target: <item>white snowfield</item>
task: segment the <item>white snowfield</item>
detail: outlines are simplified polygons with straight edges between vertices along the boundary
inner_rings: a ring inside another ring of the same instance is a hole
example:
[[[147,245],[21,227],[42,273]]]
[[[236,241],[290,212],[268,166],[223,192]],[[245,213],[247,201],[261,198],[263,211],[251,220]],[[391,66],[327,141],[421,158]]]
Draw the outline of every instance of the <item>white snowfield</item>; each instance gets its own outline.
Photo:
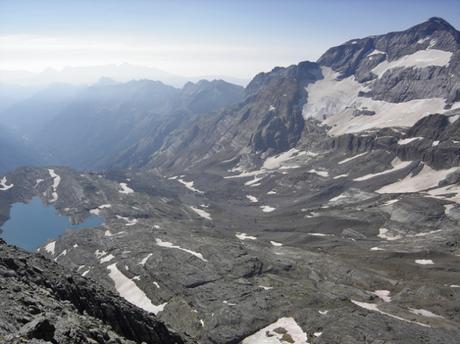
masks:
[[[158,238],[156,238],[156,244],[161,247],[176,249],[186,252],[196,257],[205,262],[207,262],[207,261],[203,256],[202,254],[188,249],[183,248],[170,242],[164,241]]]
[[[5,191],[12,188],[15,185],[13,184],[12,183],[8,185],[7,183],[7,179],[8,178],[4,177],[0,180],[0,191]]]
[[[51,203],[55,202],[58,200],[58,196],[57,189],[61,181],[61,177],[55,173],[54,169],[48,169],[49,175],[53,178],[53,182],[52,189],[53,187],[52,198],[48,201]]]
[[[241,240],[255,240],[258,239],[254,236],[247,235],[246,233],[238,233],[234,235],[236,236],[236,237]]]
[[[106,267],[109,271],[109,276],[115,284],[115,288],[119,294],[119,295],[132,304],[156,315],[160,312],[163,311],[167,303],[165,303],[158,305],[154,305],[151,301],[141,289],[130,279],[123,274],[117,267],[117,262]]]
[[[275,331],[275,329],[281,328],[286,330],[286,334],[287,334],[291,337],[293,341],[289,343],[298,344],[308,344],[308,339],[307,335],[303,330],[292,317],[284,317],[279,319],[275,322],[271,324],[266,327],[261,329],[252,335],[245,338],[242,342],[242,344],[284,344],[287,342],[283,340],[283,333],[277,333],[280,331]]]
[[[308,85],[306,89],[308,96],[308,101],[303,107],[303,118],[316,118],[331,127],[329,134],[335,136],[347,133],[354,133],[375,128],[396,127],[407,127],[411,126],[420,119],[432,113],[446,113],[444,98],[417,99],[399,103],[394,103],[358,96],[360,91],[366,91],[373,81],[361,84],[355,80],[354,76],[338,80],[339,73],[334,72],[330,67],[321,67],[324,78]],[[440,59],[431,59],[424,62],[417,63],[413,61],[428,56],[417,54],[413,60],[408,59],[414,63],[413,67],[419,67],[425,64],[429,65],[446,62],[447,58],[451,53],[438,50]],[[354,116],[356,110],[366,110],[376,112],[371,116]],[[384,61],[377,66],[378,70],[386,70],[393,67],[395,60],[391,66],[386,65]],[[437,54],[434,49],[428,52],[429,56]],[[456,102],[452,108],[457,108],[460,104]]]
[[[55,246],[56,242],[54,241],[51,242],[44,246],[45,251],[54,256],[55,252]]]
[[[362,181],[370,179],[379,176],[391,173],[405,168],[409,166],[412,162],[413,161],[402,161],[397,158],[395,158],[392,162],[392,168],[384,171],[372,174],[370,174],[353,179],[355,181]]]
[[[412,54],[403,56],[396,60],[390,62],[386,60],[382,62],[372,69],[372,72],[380,78],[387,71],[391,69],[398,68],[422,68],[432,66],[447,66],[452,56],[452,52],[445,51],[436,49],[427,49],[425,50],[419,50]]]
[[[127,183],[119,183],[119,184],[121,188],[121,190],[119,192],[123,194],[129,194],[134,192],[134,190],[129,187],[128,187]]]
[[[270,241],[271,245],[277,247],[283,246],[283,244],[275,241]]]
[[[199,190],[194,187],[194,183],[193,181],[187,182],[182,179],[178,179],[176,180],[185,186],[185,187],[194,192],[202,194],[205,192]]]
[[[370,311],[374,311],[379,313],[393,318],[399,320],[406,322],[416,324],[425,327],[432,327],[429,325],[418,322],[406,319],[380,310],[376,304],[369,303],[356,301],[355,300],[351,300],[351,302],[360,307]]]
[[[454,172],[458,169],[457,167],[441,170],[435,170],[428,166],[424,164],[422,169],[417,175],[413,176],[410,174],[404,178],[394,183],[385,186],[375,191],[378,193],[384,194],[385,193],[403,193],[418,192],[426,190],[437,186],[443,180],[449,175]]]
[[[201,217],[206,219],[208,220],[212,220],[211,214],[206,211],[202,209],[196,208],[197,207],[190,206],[191,209],[197,214]]]

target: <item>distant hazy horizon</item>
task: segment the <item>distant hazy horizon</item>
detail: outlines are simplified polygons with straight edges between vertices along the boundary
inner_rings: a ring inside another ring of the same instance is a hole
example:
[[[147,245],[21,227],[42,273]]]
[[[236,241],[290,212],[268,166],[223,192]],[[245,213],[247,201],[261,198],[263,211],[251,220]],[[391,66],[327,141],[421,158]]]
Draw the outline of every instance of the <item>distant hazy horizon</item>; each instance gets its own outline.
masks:
[[[220,76],[242,80],[249,80],[258,72],[271,70],[274,66],[286,66],[306,60],[316,60],[328,47],[337,45],[350,39],[405,29],[435,16],[442,17],[458,28],[460,24],[460,6],[453,0],[427,1],[367,1],[360,0],[344,1],[233,1],[229,2],[213,1],[83,1],[0,1],[0,82],[11,81],[14,75],[17,79],[29,80],[31,73],[40,73],[45,79],[64,69],[78,69],[84,67],[104,66],[100,71],[93,68],[94,75],[105,76],[101,70],[109,65],[127,65],[140,67],[136,76],[142,77],[142,68],[151,72],[145,72],[145,77],[155,76],[153,69],[157,72],[187,78],[202,76]],[[81,82],[82,75],[70,73],[67,81]]]

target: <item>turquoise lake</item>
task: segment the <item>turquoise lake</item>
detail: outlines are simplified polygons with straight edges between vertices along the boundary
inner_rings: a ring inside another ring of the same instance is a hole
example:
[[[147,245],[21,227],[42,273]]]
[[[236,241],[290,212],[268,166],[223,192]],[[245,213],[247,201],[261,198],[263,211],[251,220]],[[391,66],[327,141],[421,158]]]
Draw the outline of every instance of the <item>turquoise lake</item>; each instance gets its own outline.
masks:
[[[82,223],[75,225],[71,225],[69,217],[60,215],[52,205],[45,206],[38,197],[32,199],[29,203],[14,203],[11,208],[10,219],[0,227],[3,231],[0,235],[7,243],[18,246],[27,250],[34,250],[46,243],[49,240],[55,239],[67,229],[77,229],[93,227],[100,225],[104,222],[103,218],[96,216],[89,217]]]

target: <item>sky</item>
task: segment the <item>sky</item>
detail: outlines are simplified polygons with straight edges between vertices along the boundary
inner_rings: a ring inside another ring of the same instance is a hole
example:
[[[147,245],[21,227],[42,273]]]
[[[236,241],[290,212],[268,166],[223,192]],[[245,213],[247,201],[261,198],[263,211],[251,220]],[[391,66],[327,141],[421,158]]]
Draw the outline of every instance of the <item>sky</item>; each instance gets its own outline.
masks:
[[[126,63],[156,68],[181,76],[224,75],[247,79],[262,71],[268,71],[277,66],[285,66],[307,60],[315,60],[328,48],[351,39],[405,29],[435,16],[443,17],[456,28],[460,28],[460,5],[458,0],[303,0],[181,0],[148,1],[142,0],[39,0],[0,0],[0,70],[18,70],[39,72],[48,68],[61,69],[67,66],[89,66]]]

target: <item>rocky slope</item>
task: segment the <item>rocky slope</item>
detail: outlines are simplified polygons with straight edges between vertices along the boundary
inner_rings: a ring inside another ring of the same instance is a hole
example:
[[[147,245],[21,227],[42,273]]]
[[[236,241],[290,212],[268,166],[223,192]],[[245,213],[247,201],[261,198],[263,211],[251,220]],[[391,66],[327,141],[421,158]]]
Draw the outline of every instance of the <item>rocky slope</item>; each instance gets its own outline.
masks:
[[[5,343],[136,343],[144,342],[151,343],[185,343],[178,336],[168,331],[166,327],[153,316],[146,313],[104,289],[99,285],[72,272],[38,254],[31,254],[7,245],[3,241],[0,245],[0,295],[2,311],[0,317],[0,342]]]

